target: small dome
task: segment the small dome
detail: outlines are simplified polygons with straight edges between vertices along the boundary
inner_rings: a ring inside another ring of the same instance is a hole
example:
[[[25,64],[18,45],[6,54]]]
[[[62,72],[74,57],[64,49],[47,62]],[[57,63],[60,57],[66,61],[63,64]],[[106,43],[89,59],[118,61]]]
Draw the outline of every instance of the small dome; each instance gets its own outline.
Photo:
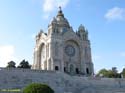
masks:
[[[51,24],[55,23],[56,25],[57,21],[55,17],[51,20],[50,24]]]
[[[68,21],[64,16],[64,15],[62,11],[60,6],[59,9],[57,16],[56,15],[56,19],[58,24],[65,25],[69,26],[69,22]]]
[[[78,31],[85,31],[85,27],[81,24],[78,29]]]

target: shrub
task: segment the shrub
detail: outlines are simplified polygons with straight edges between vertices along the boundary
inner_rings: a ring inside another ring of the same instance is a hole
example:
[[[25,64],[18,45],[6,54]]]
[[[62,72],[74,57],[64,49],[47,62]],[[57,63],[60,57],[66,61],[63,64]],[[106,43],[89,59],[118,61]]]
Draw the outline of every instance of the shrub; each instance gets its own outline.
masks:
[[[54,92],[48,85],[44,84],[37,83],[33,83],[29,85],[24,88],[23,93],[54,93]]]

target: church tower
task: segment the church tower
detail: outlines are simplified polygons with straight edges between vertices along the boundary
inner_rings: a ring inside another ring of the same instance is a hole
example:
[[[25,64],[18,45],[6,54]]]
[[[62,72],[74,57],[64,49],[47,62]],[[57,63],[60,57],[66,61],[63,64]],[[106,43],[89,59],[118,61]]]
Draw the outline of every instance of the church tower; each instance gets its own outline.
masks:
[[[36,45],[34,49],[34,62],[32,68],[32,69],[47,70],[58,71],[74,75],[92,75],[93,73],[93,65],[91,57],[91,49],[90,42],[88,39],[88,32],[83,25],[80,25],[77,32],[74,32],[68,21],[65,17],[60,6],[57,16],[53,18],[48,27],[48,32],[47,34],[45,33],[41,30],[40,31],[37,35],[36,38]]]

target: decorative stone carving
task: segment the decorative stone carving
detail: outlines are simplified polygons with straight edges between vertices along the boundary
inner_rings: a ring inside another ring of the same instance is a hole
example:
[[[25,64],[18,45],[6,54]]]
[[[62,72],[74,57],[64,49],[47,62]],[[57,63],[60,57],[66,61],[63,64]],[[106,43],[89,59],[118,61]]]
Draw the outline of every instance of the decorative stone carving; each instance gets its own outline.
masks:
[[[71,57],[75,55],[75,48],[71,45],[67,45],[65,48],[65,53],[69,56]]]

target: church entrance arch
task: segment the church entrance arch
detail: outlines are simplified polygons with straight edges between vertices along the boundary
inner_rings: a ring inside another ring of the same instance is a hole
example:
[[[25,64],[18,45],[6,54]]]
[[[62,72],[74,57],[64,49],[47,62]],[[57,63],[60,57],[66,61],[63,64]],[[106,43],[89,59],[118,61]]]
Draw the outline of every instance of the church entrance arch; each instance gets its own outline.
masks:
[[[42,43],[39,48],[39,57],[41,68],[41,69],[45,69],[46,68],[45,55],[46,54],[45,51],[46,47],[45,49],[45,45],[46,44]]]
[[[64,59],[64,62],[66,69],[63,71],[67,70],[68,73],[73,74],[79,73],[79,71],[78,71],[80,68],[79,63],[80,65],[80,59],[81,61],[80,56],[80,49],[79,42],[76,40],[66,40],[64,46],[64,57],[63,55]],[[78,69],[75,68],[77,67]],[[77,64],[78,66],[76,66]]]
[[[75,65],[71,64],[69,70],[70,68],[70,74],[73,74],[74,72],[74,66]]]

